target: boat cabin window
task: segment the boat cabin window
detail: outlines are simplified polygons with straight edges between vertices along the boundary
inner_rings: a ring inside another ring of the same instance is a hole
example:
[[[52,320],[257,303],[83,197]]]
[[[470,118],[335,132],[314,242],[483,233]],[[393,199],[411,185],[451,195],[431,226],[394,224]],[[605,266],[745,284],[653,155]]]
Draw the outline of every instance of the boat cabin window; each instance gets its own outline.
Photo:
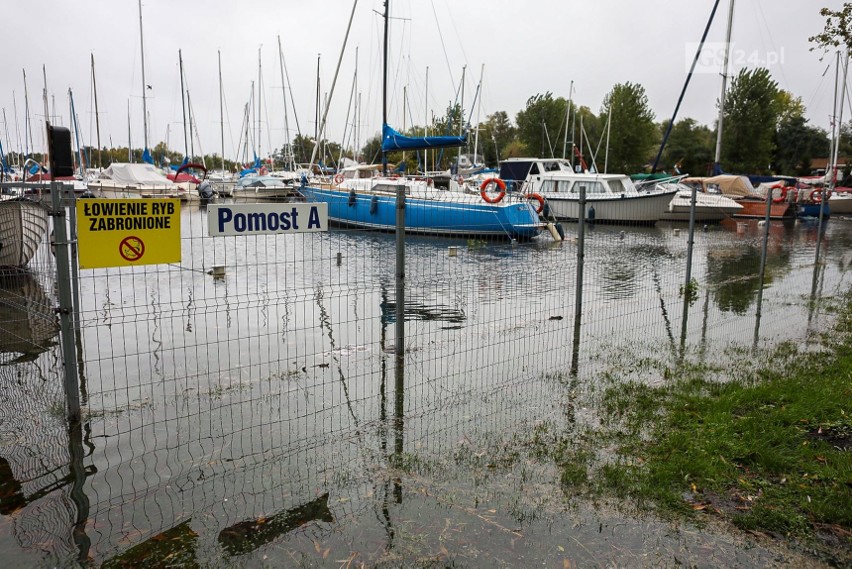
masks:
[[[625,188],[620,182],[620,180],[608,180],[608,184],[610,192],[614,194],[619,195],[625,192]]]
[[[600,182],[594,181],[582,182],[584,181],[575,181],[572,186],[570,192],[573,194],[579,195],[580,187],[585,185],[586,189],[586,195],[607,193],[604,187]]]
[[[542,192],[560,192],[560,187],[564,192],[564,190],[570,182],[561,182],[558,180],[546,180],[542,182],[541,188],[540,188]]]
[[[561,169],[559,163],[555,161],[550,161],[552,162],[545,162],[543,165],[545,171],[547,172],[560,171]]]
[[[721,194],[721,188],[718,184],[712,183],[706,185],[706,192],[712,194]]]
[[[533,163],[531,167],[528,175],[536,175],[540,174],[540,171],[537,163]]]

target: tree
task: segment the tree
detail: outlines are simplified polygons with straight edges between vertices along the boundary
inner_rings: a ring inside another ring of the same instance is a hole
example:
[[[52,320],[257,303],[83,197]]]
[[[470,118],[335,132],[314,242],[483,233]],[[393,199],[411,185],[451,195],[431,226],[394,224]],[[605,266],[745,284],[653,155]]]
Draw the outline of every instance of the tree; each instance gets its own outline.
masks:
[[[604,126],[610,117],[608,149],[608,170],[612,172],[632,173],[643,169],[647,162],[654,143],[659,136],[653,112],[650,108],[645,90],[641,85],[628,82],[623,84],[616,84],[604,99],[601,112],[601,121]],[[600,167],[604,158],[598,155],[597,162]],[[602,136],[608,136],[605,131]]]
[[[852,3],[844,2],[842,10],[831,10],[827,8],[820,9],[820,15],[826,18],[826,24],[823,32],[809,38],[810,41],[815,43],[824,50],[828,52],[832,48],[839,48],[847,53],[852,52]]]
[[[789,175],[807,175],[810,171],[810,163],[812,158],[819,156],[827,155],[829,143],[828,136],[825,130],[809,126],[805,117],[805,108],[800,97],[796,97],[784,90],[779,90],[776,97],[776,102],[778,109],[777,125],[774,143],[775,150],[771,168],[775,173]]]
[[[528,154],[544,157],[553,157],[556,153],[556,149],[561,147],[561,134],[566,122],[567,100],[561,97],[554,99],[552,93],[534,95],[527,100],[525,109],[520,111],[516,116],[517,134],[518,139]]]
[[[692,175],[704,175],[712,163],[714,154],[715,136],[712,130],[705,125],[699,125],[695,119],[685,118],[675,123],[671,131],[661,159],[661,167],[668,170],[672,173],[688,173]],[[668,120],[660,125],[661,132],[665,132],[668,125]]]
[[[775,136],[779,113],[778,86],[766,68],[759,68],[755,70],[742,69],[733,80],[730,88],[725,96],[724,127],[722,142],[722,158],[727,171],[749,173],[762,173],[766,172],[773,157]]]
[[[505,153],[514,139],[516,134],[516,130],[505,111],[500,111],[488,116],[480,131],[480,143],[481,153],[485,160],[486,164],[492,167],[497,165],[499,160],[507,157]]]
[[[775,142],[776,149],[773,160],[773,170],[779,174],[796,176],[809,175],[811,160],[816,157],[827,156],[829,151],[829,142],[828,133],[823,129],[814,127],[807,124],[807,119],[802,116],[794,116],[780,123],[776,133]]]

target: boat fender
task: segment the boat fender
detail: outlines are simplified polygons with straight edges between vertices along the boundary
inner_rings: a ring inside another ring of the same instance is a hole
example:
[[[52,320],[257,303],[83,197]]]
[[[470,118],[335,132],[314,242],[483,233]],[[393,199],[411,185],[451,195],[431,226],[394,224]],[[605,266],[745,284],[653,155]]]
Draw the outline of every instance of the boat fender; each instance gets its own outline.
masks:
[[[784,186],[780,188],[781,192],[779,196],[772,199],[772,203],[782,203],[786,201],[788,192],[788,187]],[[774,189],[778,188],[772,188],[771,190],[774,194]]]
[[[564,229],[561,223],[555,223],[554,225],[556,230],[560,237],[560,239],[564,240],[565,238],[565,234]]]
[[[336,185],[340,185],[344,179],[344,177],[342,173],[338,173],[334,176],[333,180],[335,184]]]
[[[542,214],[544,210],[545,206],[545,200],[540,194],[536,193],[531,193],[524,196],[528,199],[538,201],[538,206],[536,209],[536,214]]]
[[[587,217],[589,221],[594,222],[596,214],[594,206],[590,206],[588,210],[588,214]]]
[[[348,205],[351,206],[355,206],[356,204],[356,193],[354,189],[352,189],[349,194],[348,201]]]
[[[493,204],[499,203],[506,195],[506,184],[501,178],[488,178],[481,183],[480,188],[480,194],[483,200],[488,203]],[[496,183],[500,191],[500,192],[496,197],[492,198],[487,194],[486,190],[492,183]]]
[[[378,197],[376,196],[372,196],[370,206],[370,214],[376,214],[378,209]]]
[[[300,178],[300,184],[302,188],[305,188],[307,185],[308,180],[306,174],[302,173],[301,177]]]

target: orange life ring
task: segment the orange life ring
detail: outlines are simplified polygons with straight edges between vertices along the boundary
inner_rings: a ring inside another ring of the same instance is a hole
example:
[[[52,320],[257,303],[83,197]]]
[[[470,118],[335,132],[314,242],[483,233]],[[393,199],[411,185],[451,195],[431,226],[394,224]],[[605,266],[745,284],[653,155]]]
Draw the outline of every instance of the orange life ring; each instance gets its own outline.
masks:
[[[337,173],[334,177],[333,179],[335,184],[338,185],[344,180],[344,177],[342,173]]]
[[[544,198],[538,193],[530,193],[525,195],[526,199],[536,200],[539,204],[536,210],[536,214],[540,214],[544,211],[545,202]]]
[[[809,199],[814,203],[821,203],[822,201],[822,189],[815,189],[811,191],[809,195]]]
[[[780,196],[772,198],[772,202],[777,204],[785,202],[787,197],[788,191],[788,186],[780,186],[781,192]],[[774,189],[779,189],[776,187],[774,187],[769,190],[774,194]]]
[[[501,178],[488,178],[481,183],[480,188],[480,194],[483,200],[488,203],[495,204],[501,201],[506,196],[506,184]],[[486,190],[491,183],[496,183],[501,192],[494,198],[488,196]]]

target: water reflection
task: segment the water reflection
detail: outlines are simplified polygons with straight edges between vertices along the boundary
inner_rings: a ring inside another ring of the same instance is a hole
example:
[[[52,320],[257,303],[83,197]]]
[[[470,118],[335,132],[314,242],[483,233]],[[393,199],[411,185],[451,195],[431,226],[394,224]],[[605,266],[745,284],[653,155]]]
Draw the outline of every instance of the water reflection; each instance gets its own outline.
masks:
[[[0,353],[18,355],[10,360],[1,360],[8,364],[35,360],[37,356],[56,344],[56,339],[59,329],[58,320],[54,312],[52,302],[36,277],[28,271],[0,273]]]
[[[271,516],[265,516],[240,522],[224,529],[218,534],[218,542],[229,556],[243,555],[277,539],[283,535],[310,522],[315,521],[331,523],[335,521],[328,505],[329,492],[301,506],[279,512]]]
[[[707,280],[713,287],[715,303],[722,311],[745,315],[756,300],[760,282],[760,268],[761,250],[757,245],[742,243],[733,246],[715,248],[707,251]],[[767,258],[764,285],[768,286],[789,272],[791,259],[788,249],[776,247]]]

